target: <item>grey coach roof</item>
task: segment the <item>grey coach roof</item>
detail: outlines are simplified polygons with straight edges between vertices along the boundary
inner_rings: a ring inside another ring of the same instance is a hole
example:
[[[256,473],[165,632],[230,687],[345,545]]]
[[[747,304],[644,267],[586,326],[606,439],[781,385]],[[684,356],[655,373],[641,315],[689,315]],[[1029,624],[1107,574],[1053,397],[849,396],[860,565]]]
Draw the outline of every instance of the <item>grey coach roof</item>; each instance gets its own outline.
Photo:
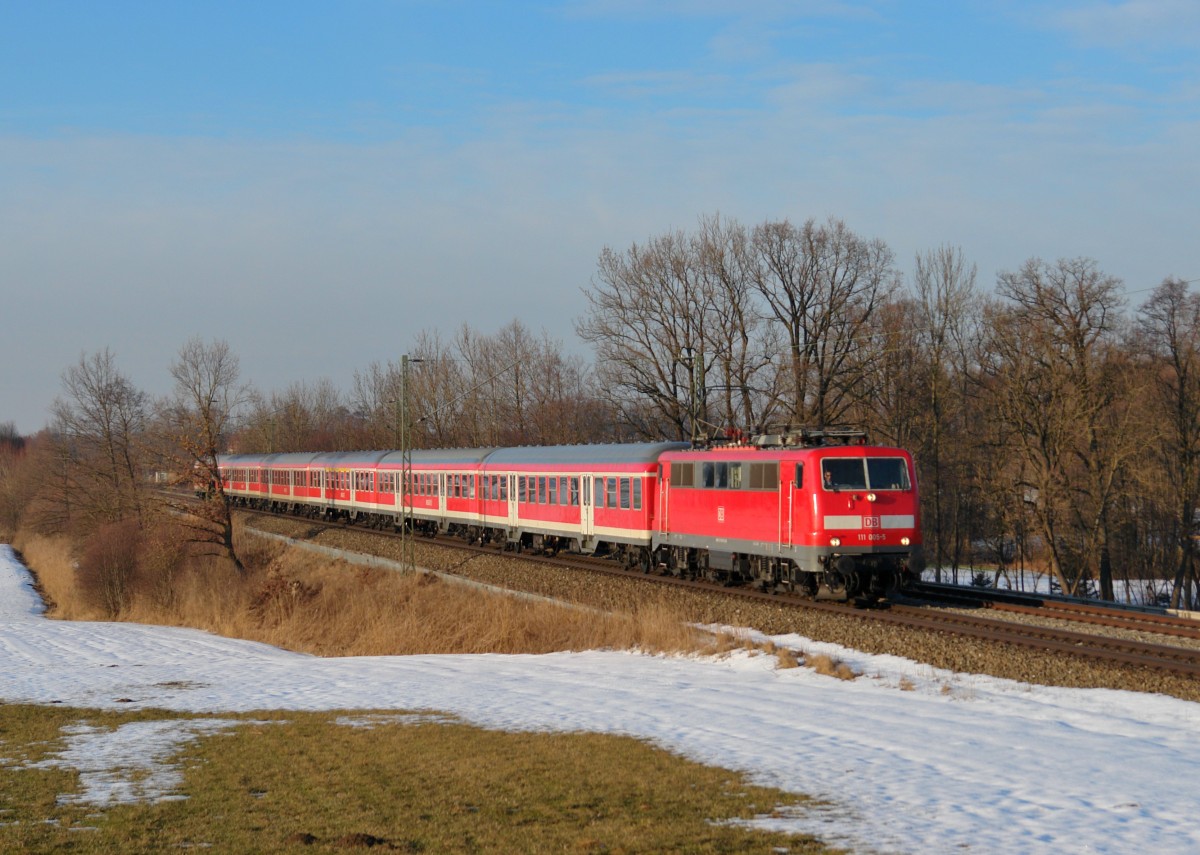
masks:
[[[569,445],[539,447],[535,446],[497,449],[486,460],[486,466],[513,464],[603,464],[626,463],[655,463],[661,454],[667,451],[685,449],[691,446],[686,442],[658,442],[650,443]]]
[[[473,466],[560,464],[586,465],[590,464],[655,463],[663,452],[689,449],[691,444],[684,442],[598,444],[469,449],[413,450],[411,459],[415,465],[454,465]],[[316,467],[358,467],[371,468],[377,465],[402,466],[402,455],[400,451],[377,450],[375,451],[222,455],[219,460],[227,465],[282,466],[293,468]]]

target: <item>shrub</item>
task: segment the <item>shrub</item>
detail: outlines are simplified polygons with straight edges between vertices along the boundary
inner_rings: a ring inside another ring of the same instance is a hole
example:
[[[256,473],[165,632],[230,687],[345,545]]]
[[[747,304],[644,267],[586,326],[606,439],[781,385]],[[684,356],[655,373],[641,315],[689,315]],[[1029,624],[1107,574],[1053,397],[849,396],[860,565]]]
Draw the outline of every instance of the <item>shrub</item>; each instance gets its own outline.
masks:
[[[136,520],[130,519],[100,527],[89,537],[76,571],[77,584],[81,594],[88,605],[99,610],[106,616],[115,618],[129,607],[133,593],[141,531]]]
[[[144,529],[141,536],[137,559],[137,573],[131,581],[132,599],[142,600],[153,612],[173,613],[177,610],[179,601],[179,576],[187,558],[187,534],[176,522],[160,522]]]

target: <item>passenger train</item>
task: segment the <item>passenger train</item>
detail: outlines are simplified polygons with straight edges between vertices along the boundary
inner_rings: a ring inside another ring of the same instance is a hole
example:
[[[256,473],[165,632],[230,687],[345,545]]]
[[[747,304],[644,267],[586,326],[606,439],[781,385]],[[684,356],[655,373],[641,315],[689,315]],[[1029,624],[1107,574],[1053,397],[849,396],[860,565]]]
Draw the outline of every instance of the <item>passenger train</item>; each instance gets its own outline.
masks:
[[[501,541],[513,550],[569,551],[609,555],[643,571],[757,586],[763,590],[794,591],[834,600],[885,598],[906,580],[918,577],[923,565],[918,493],[912,457],[902,449],[868,444],[861,431],[805,430],[701,447],[675,442],[411,451],[407,463],[399,451],[227,455],[218,459],[224,491],[237,505],[398,529],[406,524],[423,534],[456,533],[478,542]]]

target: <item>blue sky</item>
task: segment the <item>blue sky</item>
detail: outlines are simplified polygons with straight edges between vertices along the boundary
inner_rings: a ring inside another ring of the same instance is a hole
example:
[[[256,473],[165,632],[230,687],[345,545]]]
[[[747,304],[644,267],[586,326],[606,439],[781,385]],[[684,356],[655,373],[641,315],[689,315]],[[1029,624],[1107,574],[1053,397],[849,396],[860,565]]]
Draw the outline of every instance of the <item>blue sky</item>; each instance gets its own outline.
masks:
[[[451,335],[464,323],[488,334],[516,318],[587,356],[571,330],[601,251],[694,225],[714,212],[743,221],[839,217],[858,233],[888,242],[906,273],[916,253],[950,243],[978,265],[981,286],[1028,258],[1089,257],[1126,282],[1132,306],[1167,275],[1200,279],[1200,4],[1190,0],[1015,2],[579,0],[568,2],[23,2],[0,0],[0,361],[0,418],[30,432],[44,424],[63,370],[81,354],[110,346],[134,381],[155,394],[168,390],[167,365],[189,335],[223,336],[241,357],[244,377],[266,391],[325,376],[347,389],[355,369],[405,353],[423,328]]]

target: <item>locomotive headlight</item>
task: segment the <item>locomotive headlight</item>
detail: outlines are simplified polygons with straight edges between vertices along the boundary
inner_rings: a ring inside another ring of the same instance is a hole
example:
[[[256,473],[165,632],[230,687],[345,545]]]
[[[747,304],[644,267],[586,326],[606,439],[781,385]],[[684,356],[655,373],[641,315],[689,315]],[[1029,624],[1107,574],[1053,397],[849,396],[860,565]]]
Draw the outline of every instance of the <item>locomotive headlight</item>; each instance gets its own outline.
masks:
[[[831,537],[830,541],[830,545],[834,547],[839,547],[841,544],[841,538],[834,536],[836,537]]]
[[[866,500],[869,502],[875,502],[877,498],[875,493],[871,492],[871,493],[866,494]]]
[[[906,547],[910,545],[910,537],[902,537],[900,540],[901,545]]]

